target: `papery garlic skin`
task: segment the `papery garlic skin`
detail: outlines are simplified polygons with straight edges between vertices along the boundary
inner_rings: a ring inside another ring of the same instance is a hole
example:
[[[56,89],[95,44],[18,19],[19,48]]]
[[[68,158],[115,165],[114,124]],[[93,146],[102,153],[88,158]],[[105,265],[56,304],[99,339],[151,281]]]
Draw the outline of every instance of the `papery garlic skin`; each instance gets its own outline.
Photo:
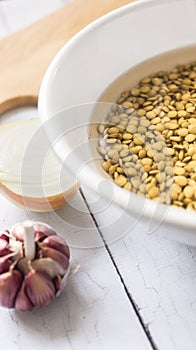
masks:
[[[24,240],[24,230],[21,224],[22,223],[16,223],[16,224],[12,226],[11,231],[11,237],[12,235],[14,239],[15,238],[18,242],[19,241],[23,242]]]
[[[46,273],[38,271],[30,271],[25,277],[24,283],[25,281],[26,292],[30,300],[34,306],[41,307],[45,305],[48,305],[55,297],[55,287],[52,281],[48,275]]]
[[[1,274],[5,272],[9,271],[9,269],[13,263],[9,257],[9,255],[5,255],[7,256],[0,257],[0,274]]]
[[[63,267],[58,263],[50,258],[39,258],[41,259],[37,259],[32,262],[31,265],[34,270],[47,273],[48,276],[52,278],[55,278],[56,276],[60,276],[64,275],[65,271]]]
[[[16,297],[15,303],[15,307],[17,310],[24,311],[31,311],[34,307],[34,306],[29,299],[26,293],[26,287],[24,281]]]
[[[8,241],[2,237],[0,237],[0,257],[2,257],[10,253],[11,252]]]
[[[22,283],[22,275],[19,271],[15,270],[7,272],[6,272],[0,275],[0,305],[4,307],[11,308],[13,308],[15,304],[15,300],[17,293],[19,290]]]
[[[42,242],[41,246],[44,247],[49,247],[57,250],[63,254],[66,255],[67,259],[71,258],[70,257],[70,251],[68,246],[66,245],[64,240],[60,237],[56,235],[51,235],[53,236],[46,237]]]
[[[36,235],[39,233],[41,233],[47,237],[52,235],[56,235],[56,233],[54,229],[49,225],[44,223],[44,224],[41,222],[35,222],[34,225],[34,227]]]
[[[0,254],[6,254],[0,257],[0,306],[11,308],[15,308],[21,311],[29,311],[36,307],[40,307],[47,305],[59,295],[65,286],[70,270],[70,250],[64,239],[56,235],[56,231],[48,225],[43,223],[35,223],[27,222],[15,224],[11,229],[11,232],[6,233],[6,237],[0,235]],[[35,253],[29,259],[29,248],[28,244],[33,244]],[[31,239],[25,236],[29,231],[31,234]],[[28,226],[28,230],[24,233],[23,228]],[[34,239],[32,239],[34,234]]]
[[[40,257],[50,258],[55,261],[64,269],[64,273],[66,272],[69,266],[69,261],[65,255],[58,251],[52,248],[47,248],[46,246],[45,248],[41,248],[40,253]]]

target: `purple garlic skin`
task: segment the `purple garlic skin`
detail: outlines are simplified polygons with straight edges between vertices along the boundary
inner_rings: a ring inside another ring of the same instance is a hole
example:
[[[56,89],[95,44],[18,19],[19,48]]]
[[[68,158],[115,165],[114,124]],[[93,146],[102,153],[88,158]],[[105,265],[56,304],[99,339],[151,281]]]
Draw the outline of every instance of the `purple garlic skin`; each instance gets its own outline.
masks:
[[[44,247],[46,248],[41,248],[40,255],[40,257],[46,258],[50,258],[58,263],[64,270],[64,272],[66,272],[69,266],[69,261],[67,257],[63,254],[55,249],[51,248]]]
[[[70,251],[68,246],[66,245],[64,240],[60,237],[56,235],[52,235],[46,238],[42,241],[42,247],[49,247],[55,249],[65,255],[67,258],[68,260],[70,257]]]
[[[26,287],[24,281],[16,297],[15,303],[15,307],[17,310],[24,311],[31,311],[34,307],[34,306],[31,302],[26,293]]]
[[[0,257],[0,274],[4,273],[5,272],[9,271],[9,269],[13,263],[13,262],[9,257],[9,255],[5,255],[7,256]]]
[[[19,271],[15,270],[9,272],[7,272],[0,275],[0,305],[9,308],[13,308],[15,303],[15,299],[22,282],[22,275]]]
[[[7,237],[3,234],[1,235],[0,236],[0,257],[2,257],[10,253],[11,251],[9,245],[9,238]]]
[[[37,271],[38,272],[32,271],[31,271],[26,275],[25,280],[26,291],[30,301],[31,301],[34,306],[43,307],[41,306],[48,305],[55,297],[55,287],[52,281],[49,276],[45,273]]]
[[[0,234],[0,238],[6,240],[8,243],[9,241],[9,232],[10,231],[6,230],[1,233]]]
[[[26,232],[24,228],[28,225],[19,223],[13,226],[10,233],[6,231],[0,234],[0,306],[11,308],[15,308],[21,311],[30,311],[37,307],[41,307],[50,303],[59,295],[66,285],[70,267],[70,250],[64,239],[56,235],[56,231],[48,225],[40,222],[31,224],[31,235],[35,253],[33,257],[29,255],[25,255],[28,250],[27,245],[29,241],[26,241]],[[18,253],[20,249],[20,254]]]
[[[34,223],[35,234],[37,234],[42,233],[43,237],[45,235],[47,237],[52,235],[56,235],[56,233],[54,229],[48,225],[44,223],[39,222],[35,222],[37,223]]]

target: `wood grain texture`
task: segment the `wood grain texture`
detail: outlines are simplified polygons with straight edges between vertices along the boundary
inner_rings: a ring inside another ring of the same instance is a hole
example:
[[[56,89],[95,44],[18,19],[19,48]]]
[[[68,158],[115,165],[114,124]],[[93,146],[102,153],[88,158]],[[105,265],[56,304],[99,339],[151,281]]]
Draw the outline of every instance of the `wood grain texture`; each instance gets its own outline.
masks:
[[[36,104],[41,81],[48,65],[59,50],[70,38],[86,25],[108,12],[119,7],[131,2],[130,0],[95,0],[91,1],[87,0],[78,0],[67,4],[61,9],[25,29],[6,38],[0,41],[0,73],[1,79],[0,102],[0,113],[24,103]]]
[[[16,222],[28,219],[47,222],[71,245],[71,260],[76,259],[80,264],[80,268],[76,275],[70,277],[67,288],[61,296],[48,306],[31,312],[23,313],[0,308],[1,331],[0,340],[2,349],[19,350],[29,349],[29,343],[34,350],[83,350],[106,350],[110,349],[117,350],[121,349],[148,350],[152,349],[125,293],[123,287],[109,256],[103,244],[102,240],[82,199],[79,194],[71,201],[67,207],[56,212],[43,214],[39,213],[31,213],[16,207],[2,198],[0,204],[1,213],[0,220],[0,227],[8,228]],[[99,248],[93,248],[93,243],[99,245]],[[90,236],[93,240],[89,246]]]
[[[72,259],[77,259],[81,266],[77,274],[71,277],[64,293],[51,305],[31,313],[22,313],[0,308],[1,329],[0,340],[2,348],[13,350],[26,350],[30,346],[35,350],[79,350],[83,349],[92,350],[106,350],[111,349],[116,350],[121,349],[148,350],[152,349],[149,342],[129,301],[119,277],[105,248],[104,243],[90,215],[87,207],[80,195],[76,194],[66,207],[51,213],[34,213],[15,206],[2,197],[0,201],[0,228],[11,227],[14,223],[28,219],[44,221],[53,226],[61,236],[65,238],[71,247]],[[6,16],[10,23],[15,15],[15,10],[11,11],[13,1],[19,6],[18,17],[23,10],[22,3],[28,0],[15,0],[10,2],[9,11]],[[31,6],[29,6],[28,19],[31,20]],[[46,0],[48,4],[52,1],[53,3],[57,0]],[[36,9],[39,17],[39,8],[37,4]],[[5,32],[8,27],[4,26]],[[17,112],[22,115],[22,111]]]
[[[135,315],[122,286],[122,280],[126,287],[149,335],[153,340],[159,350],[195,350],[196,338],[196,249],[152,235],[146,235],[144,226],[114,206],[105,207],[105,204],[84,190],[87,202],[97,223],[97,227],[105,239],[108,249],[121,277],[117,275],[113,265],[108,257],[102,240],[79,193],[65,208],[52,213],[32,213],[16,207],[4,198],[0,200],[0,228],[9,227],[17,221],[29,219],[41,220],[52,224],[72,247],[72,256],[80,262],[81,268],[77,274],[71,278],[64,294],[54,303],[47,307],[30,314],[20,314],[10,310],[0,309],[1,329],[0,339],[2,348],[13,350],[25,350],[29,348],[29,343],[34,350],[73,350],[80,350],[84,348],[88,350],[131,350],[144,350],[149,349],[149,344],[138,324],[138,320]],[[11,3],[16,2],[22,11],[21,0],[11,0],[10,4],[9,23],[15,15],[11,10]],[[6,32],[6,28],[0,21],[0,27]],[[31,7],[27,15],[30,19]],[[102,248],[96,249],[92,247],[98,246]]]
[[[71,37],[88,23],[111,10],[129,2],[126,0],[121,0],[117,1],[113,0],[95,0],[92,2],[85,0],[77,0],[77,1],[69,3],[59,10],[18,33],[12,35],[8,38],[0,40],[0,74],[1,78],[0,101],[0,114],[15,107],[26,105],[37,105],[37,101],[40,84],[47,66],[58,51],[64,44]],[[70,190],[62,196],[57,196],[54,198],[49,198],[49,202],[39,198],[38,200],[27,198],[23,198],[12,192],[4,186],[1,186],[1,192],[5,194],[20,206],[23,205],[33,210],[46,211],[49,209],[57,209],[66,203],[65,196],[69,199],[75,194],[75,188]],[[25,6],[30,6],[26,2]]]
[[[112,258],[117,267],[122,279],[123,280],[141,318],[155,345],[160,350],[185,350],[195,350],[196,338],[196,267],[196,249],[173,241],[159,237],[154,231],[152,234],[147,234],[145,225],[143,225],[140,219],[136,219],[132,217],[123,210],[118,208],[111,203],[107,203],[83,186],[82,185],[83,192],[95,220],[102,234]]]

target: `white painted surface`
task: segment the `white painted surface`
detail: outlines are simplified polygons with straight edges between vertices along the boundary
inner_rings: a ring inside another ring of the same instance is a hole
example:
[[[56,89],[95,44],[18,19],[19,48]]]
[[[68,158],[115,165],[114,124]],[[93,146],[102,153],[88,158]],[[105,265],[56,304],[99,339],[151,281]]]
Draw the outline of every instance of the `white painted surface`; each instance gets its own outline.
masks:
[[[46,15],[50,14],[51,12],[56,10],[60,8],[66,1],[60,0],[50,0],[52,1],[44,0],[20,0],[14,1],[16,0],[6,1],[6,0],[0,2],[1,15],[4,17],[7,30],[8,28],[8,33],[12,33],[19,30],[25,26],[30,24]]]
[[[101,122],[103,118],[111,107],[107,104],[93,104],[99,99],[100,95],[110,83],[114,79],[130,68],[129,72],[123,80],[120,88],[114,88],[115,94],[114,101],[123,89],[129,89],[129,83],[133,84],[153,71],[172,69],[177,63],[185,63],[196,60],[196,49],[192,45],[196,43],[196,35],[195,6],[192,0],[174,0],[170,1],[160,0],[137,1],[103,17],[87,27],[69,41],[51,63],[45,75],[40,89],[38,105],[41,121],[47,123],[47,133],[59,157],[68,164],[72,172],[78,176],[78,181],[93,190],[102,192],[102,197],[113,201],[132,215],[142,216],[147,219],[149,228],[156,227],[159,234],[168,236],[168,228],[172,237],[174,237],[181,242],[196,245],[196,212],[162,204],[123,190],[113,182],[108,180],[101,167],[96,164],[96,160],[101,155],[96,151],[97,144],[94,140],[89,141],[88,125],[92,118],[95,123]],[[161,22],[167,23],[164,29],[158,27]],[[127,37],[132,41],[132,45],[127,44]],[[164,56],[151,57],[165,52]],[[174,26],[178,36],[173,31]],[[181,26],[184,19],[185,26]],[[173,52],[168,53],[173,47]],[[186,5],[186,17],[184,10]],[[108,100],[103,97],[102,101]],[[187,46],[186,50],[181,48]],[[134,32],[134,42],[132,37]]]
[[[0,309],[0,321],[1,327],[0,338],[1,348],[8,350],[24,350],[28,349],[41,350],[46,349],[50,350],[71,349],[77,350],[86,349],[92,350],[125,349],[129,350],[130,346],[134,349],[142,349],[147,350],[151,348],[135,314],[124,292],[123,287],[111,261],[104,247],[95,249],[72,249],[72,258],[78,260],[81,266],[77,274],[72,276],[64,293],[50,305],[41,309],[29,313],[23,313],[12,310]],[[5,199],[1,198],[1,207],[0,226],[9,227],[17,220],[23,220],[29,217],[25,211],[20,209],[16,209],[12,204],[8,203]],[[81,229],[77,228],[77,225],[84,225],[93,226],[90,216],[84,217],[79,215],[75,216],[72,208],[65,208],[66,215],[74,216],[75,227],[69,228],[69,234],[73,236],[79,231],[84,235]],[[33,218],[43,220],[52,225],[65,237],[60,220],[54,219],[52,214],[34,214]],[[77,202],[84,206],[78,195]],[[94,235],[98,236],[98,232],[94,230]]]
[[[110,255],[108,249],[113,258],[133,301],[143,321],[144,326],[160,350],[195,350],[196,344],[196,249],[184,246],[153,235],[145,236],[144,231],[144,226],[113,206],[103,209],[104,204],[83,188],[89,206],[94,213],[99,229],[95,226],[84,200],[79,193],[71,202],[70,205],[52,214],[33,214],[17,208],[0,196],[0,228],[10,227],[14,223],[28,218],[39,219],[53,225],[67,240],[72,247],[73,258],[80,262],[81,267],[78,273],[70,278],[68,286],[64,293],[51,305],[31,313],[19,313],[12,310],[0,309],[0,323],[1,327],[0,338],[1,347],[9,350],[30,349],[41,350],[46,348],[50,350],[72,349],[77,350],[85,349],[96,350],[122,350],[141,350],[152,349],[148,339],[128,298]],[[62,5],[63,0],[6,0],[0,2],[0,36],[2,37],[30,23]],[[101,233],[109,244],[107,250],[104,246]],[[86,247],[90,249],[81,249]]]
[[[175,349],[182,350],[194,350],[196,345],[196,249],[176,242],[159,237],[155,234],[145,235],[145,228],[143,224],[113,206],[109,206],[100,212],[100,208],[105,206],[105,203],[97,198],[85,188],[83,190],[92,211],[97,212],[95,218],[117,266],[126,286],[139,310],[141,316],[156,345],[162,350],[171,350]]]
[[[67,207],[51,214],[34,214],[16,207],[4,198],[0,197],[0,228],[8,228],[16,222],[29,218],[44,221],[52,225],[65,238],[72,248],[72,259],[80,262],[80,269],[78,273],[70,278],[68,285],[64,293],[55,301],[51,305],[31,313],[22,313],[11,310],[0,308],[0,320],[1,328],[0,339],[1,347],[9,350],[28,349],[41,350],[46,348],[50,350],[71,349],[77,350],[84,349],[102,350],[115,349],[142,349],[146,350],[151,349],[150,343],[126,294],[120,279],[105,247],[102,239],[79,192]],[[67,1],[59,0],[32,0],[18,0],[14,1],[0,1],[0,36],[3,37],[17,30],[59,7]],[[18,113],[25,119],[26,113],[20,109]],[[35,112],[31,110],[31,117]]]

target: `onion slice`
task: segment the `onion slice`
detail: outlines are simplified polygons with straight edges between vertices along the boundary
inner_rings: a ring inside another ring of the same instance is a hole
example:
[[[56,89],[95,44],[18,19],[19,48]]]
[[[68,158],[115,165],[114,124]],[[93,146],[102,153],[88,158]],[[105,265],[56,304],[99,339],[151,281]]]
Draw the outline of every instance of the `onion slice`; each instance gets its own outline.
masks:
[[[43,125],[37,117],[32,119],[15,121],[0,126],[0,146],[1,150],[0,157],[0,190],[7,197],[20,206],[24,206],[32,210],[39,211],[48,211],[62,207],[77,191],[78,185],[74,182],[74,178],[68,168],[65,168],[55,154],[45,134]]]

